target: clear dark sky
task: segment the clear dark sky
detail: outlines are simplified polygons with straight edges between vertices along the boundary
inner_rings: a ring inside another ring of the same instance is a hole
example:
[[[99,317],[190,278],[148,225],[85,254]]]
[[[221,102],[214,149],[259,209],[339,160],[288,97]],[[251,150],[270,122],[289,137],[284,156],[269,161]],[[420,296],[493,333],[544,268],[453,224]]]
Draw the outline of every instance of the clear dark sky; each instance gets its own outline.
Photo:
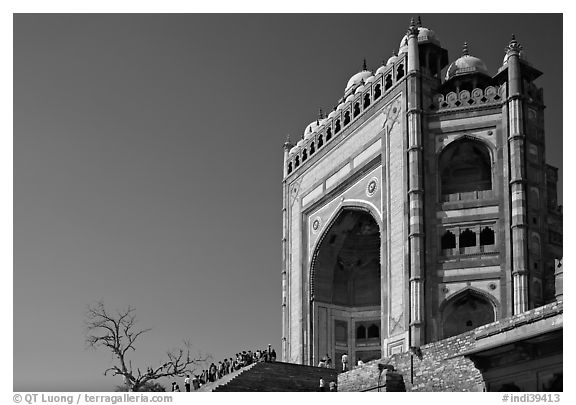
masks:
[[[141,327],[152,327],[136,354],[136,362],[159,361],[165,351],[189,337],[197,350],[213,354],[216,361],[240,351],[273,345],[278,351],[281,340],[281,212],[282,146],[288,132],[296,142],[309,122],[316,119],[319,107],[329,112],[342,95],[348,78],[361,69],[363,57],[373,71],[397,49],[411,16],[406,14],[261,15],[137,15],[17,14],[14,22],[14,391],[108,391],[121,381],[101,374],[112,363],[109,353],[84,350],[83,322],[86,305],[102,298],[110,308],[136,307]],[[470,53],[482,59],[493,74],[500,67],[510,35],[514,32],[533,65],[545,73],[537,82],[545,91],[548,162],[562,168],[562,15],[494,15],[422,14],[423,25],[435,31],[452,60],[460,56],[463,41],[468,41]]]

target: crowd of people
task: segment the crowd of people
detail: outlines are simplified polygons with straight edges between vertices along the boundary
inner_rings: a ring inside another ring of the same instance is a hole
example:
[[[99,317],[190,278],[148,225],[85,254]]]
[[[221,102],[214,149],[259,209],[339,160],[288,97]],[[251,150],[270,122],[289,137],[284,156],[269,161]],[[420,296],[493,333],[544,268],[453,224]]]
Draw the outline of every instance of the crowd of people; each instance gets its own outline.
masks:
[[[228,374],[254,363],[261,362],[272,362],[276,361],[276,352],[269,344],[267,349],[253,351],[249,350],[238,353],[234,357],[226,358],[217,363],[219,364],[211,363],[208,369],[203,370],[199,375],[195,375],[190,379],[190,375],[186,375],[184,382],[185,391],[197,390],[202,386],[210,382],[214,382]],[[180,387],[176,382],[172,382],[172,392],[180,392]]]
[[[267,349],[253,351],[249,350],[238,353],[233,357],[227,358],[218,362],[218,364],[212,362],[208,368],[203,370],[200,374],[194,375],[191,379],[189,373],[184,380],[184,387],[186,392],[194,391],[208,383],[214,382],[227,375],[251,364],[259,362],[276,362],[276,352],[269,344]],[[323,378],[320,378],[319,385],[319,391],[328,391],[333,392],[337,391],[337,386],[335,381],[330,381],[327,385]],[[318,367],[325,368],[334,368],[331,357],[327,354],[319,362]],[[348,357],[345,353],[342,357],[342,372],[349,371],[348,364]],[[181,392],[180,388],[177,382],[172,382],[172,392]]]

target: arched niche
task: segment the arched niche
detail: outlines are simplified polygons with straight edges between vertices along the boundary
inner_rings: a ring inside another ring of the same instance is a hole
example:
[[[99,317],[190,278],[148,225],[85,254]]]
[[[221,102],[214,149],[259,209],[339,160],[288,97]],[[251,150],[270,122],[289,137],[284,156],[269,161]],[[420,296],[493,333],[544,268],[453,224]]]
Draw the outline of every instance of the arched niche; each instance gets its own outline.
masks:
[[[443,195],[476,191],[488,190],[492,189],[492,162],[489,149],[485,144],[480,141],[468,137],[464,137],[449,144],[440,154],[439,161],[440,189]]]
[[[382,294],[381,293],[381,232],[379,223],[368,209],[364,208],[344,206],[338,211],[327,224],[314,248],[310,270],[310,346],[310,364],[315,364],[327,353],[336,358],[347,352],[352,363],[360,353],[356,351],[359,344],[365,350],[370,350],[380,353],[381,347],[380,337],[384,333],[374,330],[373,324],[380,328]]]
[[[370,213],[363,209],[344,208],[336,217],[326,231],[318,244],[314,253],[312,280],[315,301],[342,306],[355,307],[380,305],[380,229],[378,224]]]
[[[442,337],[446,338],[460,334],[476,328],[482,325],[496,321],[496,308],[493,302],[484,294],[473,289],[469,288],[448,299],[441,307],[441,323]]]

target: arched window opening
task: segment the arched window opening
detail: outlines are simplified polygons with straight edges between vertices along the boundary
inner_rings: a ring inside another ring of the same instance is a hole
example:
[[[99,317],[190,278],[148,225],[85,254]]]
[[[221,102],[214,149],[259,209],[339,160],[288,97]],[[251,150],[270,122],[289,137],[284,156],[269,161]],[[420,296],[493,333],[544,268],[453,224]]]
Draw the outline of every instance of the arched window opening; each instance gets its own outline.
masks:
[[[318,149],[320,149],[323,145],[323,137],[321,134],[318,138]]]
[[[305,148],[302,153],[302,162],[306,161],[308,156],[307,155],[307,151]]]
[[[456,238],[455,234],[448,230],[442,235],[441,240],[441,248],[444,249],[452,249],[456,248]]]
[[[350,121],[351,120],[350,117],[350,112],[348,111],[346,111],[344,117],[344,125],[347,125]]]
[[[338,133],[340,130],[341,129],[340,124],[340,120],[338,120],[340,119],[336,120],[335,127],[335,133]]]
[[[385,90],[387,90],[391,88],[392,86],[392,78],[391,74],[388,74],[385,79]]]
[[[480,235],[480,245],[483,246],[490,245],[494,245],[495,243],[495,236],[494,232],[491,228],[487,227],[485,227],[481,230]]]
[[[296,156],[295,161],[295,167],[299,167],[300,163],[300,161],[299,156]]]
[[[467,228],[462,232],[461,233],[459,239],[459,244],[460,248],[471,247],[476,246],[476,233],[471,230]]]
[[[313,155],[315,152],[315,145],[313,141],[310,145],[310,155]]]
[[[397,69],[397,73],[396,77],[398,81],[399,80],[404,76],[404,67],[403,65],[399,65]]]
[[[360,340],[361,339],[366,339],[366,328],[362,325],[360,325],[356,330],[356,339]]]
[[[354,118],[358,116],[360,113],[360,105],[358,102],[354,104],[354,110],[353,114]]]
[[[378,84],[375,86],[374,93],[374,99],[378,99],[381,95],[381,86],[382,85]]]
[[[445,148],[440,157],[439,161],[439,165],[441,180],[441,193],[445,195],[449,194],[488,190],[492,190],[491,161],[488,149],[481,142],[465,139],[464,140],[456,141]]]
[[[288,174],[289,174],[291,173],[293,169],[292,166],[292,162],[289,162],[288,167]]]
[[[365,110],[370,104],[371,103],[370,99],[370,95],[368,92],[366,95],[365,93],[363,107]]]
[[[328,142],[331,138],[332,134],[332,132],[331,128],[328,128],[326,134],[326,139]]]
[[[367,336],[369,339],[372,338],[378,338],[379,336],[379,328],[377,325],[373,324],[368,328]]]
[[[460,334],[494,321],[495,319],[495,312],[493,304],[486,298],[471,290],[469,290],[451,299],[444,308],[442,312],[443,339]]]

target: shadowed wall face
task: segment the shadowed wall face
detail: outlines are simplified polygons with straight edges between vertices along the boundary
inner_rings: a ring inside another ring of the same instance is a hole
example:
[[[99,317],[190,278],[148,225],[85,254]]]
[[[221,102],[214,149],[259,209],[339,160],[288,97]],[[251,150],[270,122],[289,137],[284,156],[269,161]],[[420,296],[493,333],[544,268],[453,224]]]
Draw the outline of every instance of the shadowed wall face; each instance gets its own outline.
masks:
[[[314,328],[317,332],[315,354],[319,359],[327,354],[333,357],[337,368],[342,369],[341,356],[347,353],[350,363],[354,363],[359,359],[366,361],[381,357],[380,346],[381,328],[380,315],[381,299],[380,228],[372,216],[367,212],[355,209],[348,209],[341,212],[327,232],[317,249],[313,270],[314,296]]]
[[[443,320],[444,338],[455,336],[481,326],[495,321],[494,308],[492,304],[486,299],[474,293],[468,292],[459,297],[454,298],[446,307],[443,312]]]
[[[380,242],[379,227],[370,214],[360,211],[346,211],[340,215],[323,240],[319,248],[315,271],[315,300],[340,306],[355,307],[380,305]]]
[[[442,194],[449,194],[473,191],[489,190],[492,189],[491,173],[491,166],[489,152],[478,142],[467,140],[455,142],[443,151],[440,161],[441,183]]]

